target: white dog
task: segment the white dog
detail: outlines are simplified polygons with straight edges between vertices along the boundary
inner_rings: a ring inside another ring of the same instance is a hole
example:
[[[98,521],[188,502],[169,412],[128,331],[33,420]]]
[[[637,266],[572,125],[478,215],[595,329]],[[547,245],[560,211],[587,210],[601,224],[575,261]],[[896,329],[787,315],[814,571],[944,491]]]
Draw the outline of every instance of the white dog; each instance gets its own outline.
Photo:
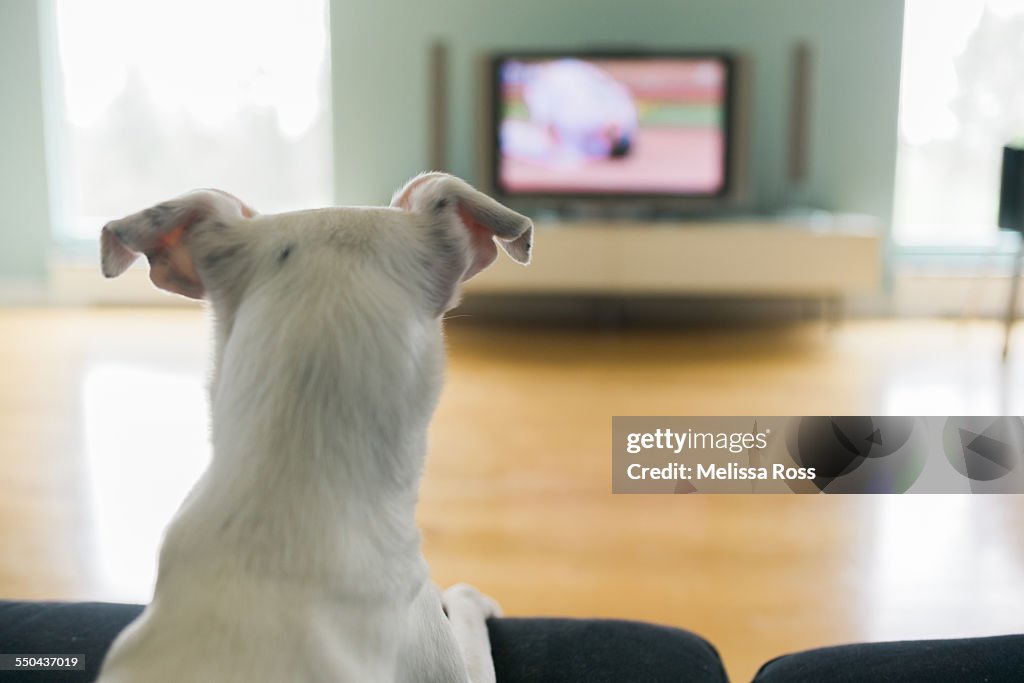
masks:
[[[431,173],[415,178],[396,194],[389,208],[336,208],[262,216],[226,192],[199,190],[110,223],[102,231],[102,269],[107,278],[119,275],[142,253],[149,259],[151,281],[165,290],[210,301],[215,317],[215,357],[210,387],[213,458],[165,533],[153,602],[115,641],[100,671],[101,683],[210,681],[483,682],[495,679],[485,619],[498,613],[498,605],[469,586],[459,585],[440,595],[430,582],[414,514],[430,419],[441,388],[443,364],[442,315],[457,303],[459,285],[495,260],[498,244],[519,264],[530,261],[533,223],[450,175]]]

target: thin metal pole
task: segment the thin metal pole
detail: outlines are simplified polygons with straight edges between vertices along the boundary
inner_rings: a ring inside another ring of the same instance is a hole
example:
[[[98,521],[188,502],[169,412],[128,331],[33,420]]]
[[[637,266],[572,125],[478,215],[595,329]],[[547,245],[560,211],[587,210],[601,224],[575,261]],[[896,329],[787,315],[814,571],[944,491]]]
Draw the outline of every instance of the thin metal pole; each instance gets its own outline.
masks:
[[[1006,314],[1005,327],[1005,335],[1004,346],[1002,355],[1003,361],[1007,358],[1009,350],[1012,327],[1016,317],[1018,293],[1022,270],[1022,261],[1024,261],[1024,235],[1022,235],[1018,252],[1014,259],[1013,275],[1010,285],[1010,293],[1008,309]]]

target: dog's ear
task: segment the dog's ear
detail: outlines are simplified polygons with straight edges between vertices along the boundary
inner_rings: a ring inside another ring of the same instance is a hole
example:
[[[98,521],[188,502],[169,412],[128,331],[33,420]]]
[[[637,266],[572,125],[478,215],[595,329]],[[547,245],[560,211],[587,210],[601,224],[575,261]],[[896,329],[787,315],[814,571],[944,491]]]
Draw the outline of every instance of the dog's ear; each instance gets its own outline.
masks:
[[[394,195],[390,206],[414,212],[431,212],[440,214],[453,208],[458,218],[470,233],[473,259],[462,279],[466,280],[490,265],[497,256],[496,242],[516,262],[525,265],[530,262],[533,237],[533,223],[529,218],[510,209],[456,177],[444,173],[434,172],[422,174],[412,179]]]
[[[231,221],[256,215],[252,209],[230,194],[217,190],[197,190],[107,224],[103,227],[101,235],[101,265],[104,276],[111,278],[120,275],[143,253],[150,263],[150,278],[155,285],[165,290],[198,299],[204,296],[205,291],[196,271],[186,237],[187,233],[199,224]]]

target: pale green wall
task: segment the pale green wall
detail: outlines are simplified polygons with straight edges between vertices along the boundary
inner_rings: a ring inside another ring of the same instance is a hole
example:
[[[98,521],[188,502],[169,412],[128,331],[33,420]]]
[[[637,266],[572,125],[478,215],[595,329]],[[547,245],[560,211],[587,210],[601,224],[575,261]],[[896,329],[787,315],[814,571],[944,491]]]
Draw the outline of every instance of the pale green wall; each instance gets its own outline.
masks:
[[[0,5],[0,279],[39,282],[45,280],[50,237],[50,218],[44,146],[37,3],[33,0],[1,0]]]
[[[811,179],[797,196],[826,209],[867,212],[889,220],[892,203],[902,10],[899,0],[590,0],[569,2],[562,0],[435,0],[429,3],[388,0],[331,0],[337,200],[341,203],[382,203],[404,179],[426,168],[426,60],[429,43],[440,37],[451,46],[449,159],[452,172],[476,179],[476,59],[494,49],[571,47],[724,48],[745,51],[754,66],[750,157],[752,207],[763,210],[779,209],[792,194],[783,181],[789,49],[794,40],[810,40],[815,52]],[[33,0],[2,0],[0,10],[0,279],[43,280],[50,241],[50,217],[44,147],[37,7]]]
[[[414,3],[389,0],[335,0],[331,3],[337,198],[340,203],[384,202],[395,187],[427,166],[425,110],[428,45],[438,37],[449,43],[452,75],[450,86],[449,171],[476,180],[476,59],[494,49],[604,47],[676,48],[681,49],[724,48],[747,53],[753,66],[750,162],[751,208],[768,211],[781,208],[792,195],[829,210],[867,212],[889,221],[892,204],[903,6],[899,0],[563,0],[440,0]],[[796,40],[809,40],[815,55],[809,184],[795,194],[785,185],[785,147],[790,47]]]

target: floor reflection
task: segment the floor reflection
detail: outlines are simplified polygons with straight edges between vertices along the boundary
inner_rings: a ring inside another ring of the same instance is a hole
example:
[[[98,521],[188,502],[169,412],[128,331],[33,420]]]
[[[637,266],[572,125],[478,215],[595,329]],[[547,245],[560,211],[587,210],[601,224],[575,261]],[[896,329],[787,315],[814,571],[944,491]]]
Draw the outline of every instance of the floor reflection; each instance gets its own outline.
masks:
[[[880,415],[1024,415],[1024,396],[1020,390],[1022,376],[1012,367],[1001,367],[995,358],[974,367],[964,368],[952,364],[945,373],[937,373],[934,359],[925,359],[916,367],[893,368],[884,381],[881,390]]]
[[[866,563],[857,584],[865,607],[860,613],[865,640],[889,640],[909,637],[924,638],[956,637],[967,631],[977,634],[1009,632],[1021,628],[1021,616],[1014,610],[1000,608],[1024,604],[1024,585],[1020,581],[1020,567],[1013,548],[1020,539],[1019,529],[1010,525],[998,506],[1000,496],[941,495],[875,496],[870,499],[869,522],[862,531]]]
[[[171,372],[145,365],[99,364],[86,371],[82,385],[83,421],[88,478],[87,497],[93,538],[91,559],[98,586],[107,600],[148,601],[154,584],[157,553],[164,527],[209,461],[207,396],[202,373]]]

